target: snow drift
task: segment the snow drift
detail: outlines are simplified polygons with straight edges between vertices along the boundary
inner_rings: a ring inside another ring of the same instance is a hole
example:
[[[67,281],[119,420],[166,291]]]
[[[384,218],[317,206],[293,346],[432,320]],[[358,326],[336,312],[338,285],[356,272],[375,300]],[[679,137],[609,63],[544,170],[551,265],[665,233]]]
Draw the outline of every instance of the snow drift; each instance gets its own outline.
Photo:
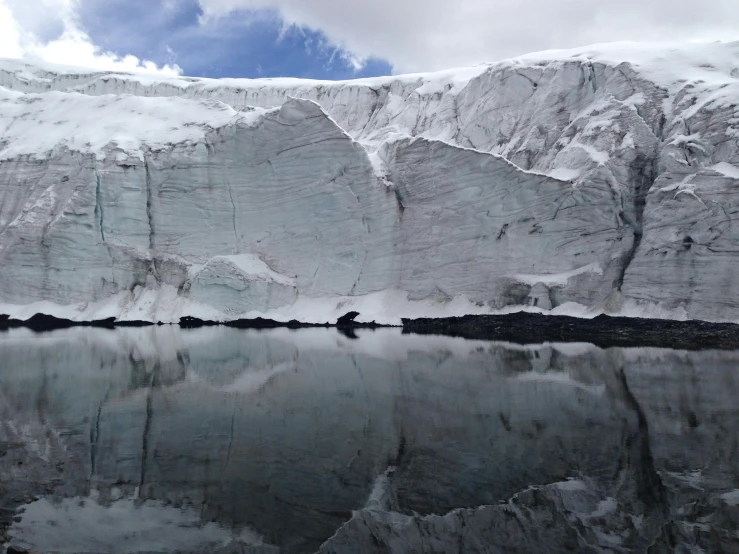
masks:
[[[739,204],[739,43],[719,44],[613,44],[568,51],[552,51],[463,70],[341,82],[170,78],[104,72],[0,60],[0,311],[21,318],[40,312],[81,320],[111,318],[170,322],[186,315],[218,320],[257,316],[325,322],[355,308],[363,319],[394,323],[402,316],[462,314],[523,309],[587,315],[602,313],[739,321],[739,300],[733,296],[739,251],[733,219]]]

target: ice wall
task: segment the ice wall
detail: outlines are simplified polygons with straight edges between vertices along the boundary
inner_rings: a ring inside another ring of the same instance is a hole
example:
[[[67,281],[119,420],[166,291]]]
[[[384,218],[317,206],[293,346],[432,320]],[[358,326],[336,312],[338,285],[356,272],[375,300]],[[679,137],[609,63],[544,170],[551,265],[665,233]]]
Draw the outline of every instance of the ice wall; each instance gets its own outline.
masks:
[[[0,297],[2,311],[21,317],[41,311],[78,319],[108,317],[168,321],[187,315],[218,319],[255,316],[323,321],[352,308],[386,323],[421,313],[458,314],[516,308],[739,321],[739,305],[733,296],[737,236],[731,224],[736,202],[732,192],[739,179],[739,44],[609,45],[569,51],[552,51],[463,70],[342,82],[169,78],[103,73],[7,60],[0,63]]]

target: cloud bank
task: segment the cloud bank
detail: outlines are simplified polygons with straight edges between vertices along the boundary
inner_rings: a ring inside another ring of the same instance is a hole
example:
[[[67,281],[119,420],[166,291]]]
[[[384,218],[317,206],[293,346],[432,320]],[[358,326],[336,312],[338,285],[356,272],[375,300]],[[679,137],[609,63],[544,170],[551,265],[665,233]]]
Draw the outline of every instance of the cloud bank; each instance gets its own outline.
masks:
[[[76,0],[0,0],[0,57],[11,58],[23,58],[109,71],[124,71],[142,73],[156,73],[170,75],[177,75],[183,73],[177,65],[158,66],[155,62],[140,59],[132,55],[120,56],[114,53],[105,51],[93,43],[88,35],[78,23],[77,10],[78,6]]]
[[[339,46],[355,55],[357,60],[374,56],[388,60],[398,72],[425,71],[492,61],[539,50],[574,47],[607,41],[739,40],[739,3],[735,0],[703,0],[697,4],[691,0],[327,0],[199,0],[204,19],[216,19],[228,16],[237,17],[239,12],[269,9],[278,11],[285,23],[321,31]]]
[[[240,76],[263,67],[265,74],[310,76],[321,71],[314,66],[326,58],[323,72],[335,78],[332,62],[356,73],[426,71],[489,62],[539,50],[574,47],[609,41],[739,40],[739,1],[727,0],[633,0],[0,0],[0,57],[26,58],[99,69],[159,73],[173,75],[183,73],[173,60],[179,60],[187,70],[200,74]],[[297,56],[296,47],[303,32],[305,53]],[[279,39],[274,36],[281,25],[283,29]]]

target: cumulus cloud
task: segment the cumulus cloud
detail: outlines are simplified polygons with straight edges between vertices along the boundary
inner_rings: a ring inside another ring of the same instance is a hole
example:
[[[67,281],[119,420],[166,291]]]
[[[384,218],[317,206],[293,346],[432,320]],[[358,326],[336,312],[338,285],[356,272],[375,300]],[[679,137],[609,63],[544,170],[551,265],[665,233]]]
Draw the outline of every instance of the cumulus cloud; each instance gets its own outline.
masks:
[[[0,0],[0,57],[5,57],[16,58],[22,56],[23,50],[20,45],[22,32],[9,7],[5,5]]]
[[[159,66],[154,62],[140,59],[132,55],[120,56],[114,53],[105,51],[93,43],[88,35],[79,25],[76,12],[77,4],[75,0],[0,0],[0,57],[11,58],[22,58],[110,71],[119,71],[153,73],[172,75],[181,74],[181,69],[176,65]]]
[[[697,4],[692,0],[310,0],[199,0],[205,20],[215,19],[244,10],[277,10],[286,24],[322,31],[339,47],[354,54],[357,60],[370,57],[387,59],[397,71],[422,71],[493,61],[537,50],[572,47],[608,41],[723,40],[739,40],[739,3],[735,0],[704,0]]]

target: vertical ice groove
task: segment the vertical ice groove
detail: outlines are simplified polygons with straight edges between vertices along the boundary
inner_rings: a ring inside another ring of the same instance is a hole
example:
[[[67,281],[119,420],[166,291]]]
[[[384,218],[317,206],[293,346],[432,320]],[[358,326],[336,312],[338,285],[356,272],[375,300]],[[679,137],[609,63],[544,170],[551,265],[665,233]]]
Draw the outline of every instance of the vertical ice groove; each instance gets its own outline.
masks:
[[[140,499],[143,495],[143,487],[145,483],[146,475],[146,466],[149,456],[149,446],[151,427],[151,422],[153,415],[153,411],[152,390],[149,389],[146,396],[145,421],[144,429],[142,435],[142,446],[139,485],[138,489]]]
[[[104,211],[101,199],[101,178],[97,169],[95,169],[96,186],[95,197],[95,213],[97,217],[101,238],[103,243],[105,243],[104,220]]]
[[[368,251],[365,250],[363,260],[359,272],[355,281],[349,294],[350,296],[354,294],[359,283],[363,275],[364,269],[368,255]]]
[[[148,160],[145,153],[144,156],[145,179],[146,195],[146,212],[149,229],[149,248],[150,252],[153,252],[155,244],[155,232],[153,210],[153,195],[150,169]]]
[[[641,153],[632,164],[633,175],[633,200],[634,220],[625,219],[626,224],[633,228],[633,243],[626,253],[617,281],[617,290],[621,291],[626,274],[638,251],[643,237],[644,217],[647,195],[657,178],[657,166],[656,152],[652,158]]]
[[[634,469],[637,482],[639,498],[650,508],[655,508],[662,511],[660,515],[666,518],[669,514],[669,509],[667,505],[666,489],[660,475],[655,466],[652,450],[647,417],[638,400],[631,390],[628,381],[625,369],[621,367],[619,374],[627,405],[635,413],[638,423],[638,435],[629,439],[634,449],[632,462],[636,465]],[[633,438],[638,439],[632,443]]]
[[[235,424],[236,411],[236,407],[234,407],[231,418],[229,432],[229,440],[226,457],[225,464],[226,468],[230,462],[233,445],[234,438]]]
[[[94,425],[91,426],[90,431],[90,480],[92,480],[95,474],[97,458],[98,445],[100,430],[100,418],[101,418],[104,401],[101,401],[98,406],[95,417]]]
[[[234,237],[234,254],[237,254],[239,251],[239,243],[237,229],[236,219],[237,215],[237,211],[233,196],[232,186],[231,185],[230,180],[226,179],[226,183],[227,187],[232,208],[232,225]]]

